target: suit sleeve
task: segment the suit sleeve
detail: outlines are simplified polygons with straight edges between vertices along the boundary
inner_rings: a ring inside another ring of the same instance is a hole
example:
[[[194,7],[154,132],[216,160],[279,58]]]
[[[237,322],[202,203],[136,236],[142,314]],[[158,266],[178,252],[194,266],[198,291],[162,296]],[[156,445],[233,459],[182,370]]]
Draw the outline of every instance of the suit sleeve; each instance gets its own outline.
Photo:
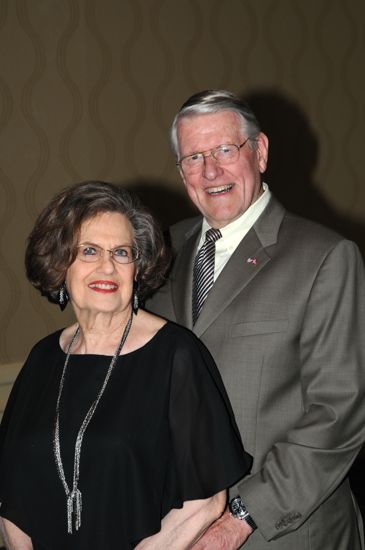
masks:
[[[365,279],[363,262],[355,244],[342,240],[328,253],[318,270],[307,303],[300,338],[299,347],[301,370],[301,388],[303,399],[303,414],[282,440],[273,445],[266,457],[262,469],[239,484],[239,491],[248,509],[266,540],[275,539],[299,527],[310,515],[341,483],[346,476],[365,438],[365,409],[364,405],[365,389]]]

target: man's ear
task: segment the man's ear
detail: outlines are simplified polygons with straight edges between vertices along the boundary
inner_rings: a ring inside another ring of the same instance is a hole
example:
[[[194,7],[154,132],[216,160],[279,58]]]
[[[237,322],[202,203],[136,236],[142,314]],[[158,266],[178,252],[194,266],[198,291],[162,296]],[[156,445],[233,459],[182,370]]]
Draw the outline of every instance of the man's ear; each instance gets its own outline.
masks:
[[[262,173],[263,174],[266,170],[268,157],[269,141],[266,135],[262,132],[261,131],[257,139],[257,156],[260,173]]]

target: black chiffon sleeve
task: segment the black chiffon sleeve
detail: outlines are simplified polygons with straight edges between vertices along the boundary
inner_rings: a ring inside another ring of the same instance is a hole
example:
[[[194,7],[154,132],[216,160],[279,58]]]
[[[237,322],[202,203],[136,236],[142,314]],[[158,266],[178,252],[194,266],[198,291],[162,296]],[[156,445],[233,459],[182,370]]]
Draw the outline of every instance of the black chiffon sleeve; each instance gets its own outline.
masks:
[[[171,454],[166,493],[165,510],[182,506],[184,501],[205,498],[233,485],[247,473],[251,465],[251,457],[244,450],[229,401],[218,370],[209,352],[199,340],[193,337],[188,344],[176,346],[172,361],[171,374],[169,414],[171,441]]]

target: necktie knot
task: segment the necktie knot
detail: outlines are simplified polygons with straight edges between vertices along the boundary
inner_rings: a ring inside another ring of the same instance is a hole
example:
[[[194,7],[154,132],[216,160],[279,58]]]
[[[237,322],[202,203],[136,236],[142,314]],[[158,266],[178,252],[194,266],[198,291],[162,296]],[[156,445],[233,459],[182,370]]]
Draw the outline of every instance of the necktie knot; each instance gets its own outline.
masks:
[[[205,241],[208,241],[215,242],[222,237],[221,230],[212,228],[208,230],[207,231],[205,235]]]

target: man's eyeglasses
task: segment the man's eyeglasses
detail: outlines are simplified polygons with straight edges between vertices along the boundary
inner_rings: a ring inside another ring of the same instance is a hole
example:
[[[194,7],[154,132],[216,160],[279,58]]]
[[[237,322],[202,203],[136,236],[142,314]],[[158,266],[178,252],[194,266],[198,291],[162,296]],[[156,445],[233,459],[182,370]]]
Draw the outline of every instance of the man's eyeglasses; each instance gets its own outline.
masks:
[[[241,145],[231,144],[223,144],[208,151],[194,153],[183,157],[176,164],[181,167],[181,168],[185,174],[192,174],[200,172],[204,164],[204,158],[211,156],[220,165],[227,165],[233,163],[238,160],[240,150],[251,138],[247,138]]]
[[[108,252],[112,260],[119,264],[127,264],[135,262],[139,257],[139,252],[136,247],[129,245],[121,245],[111,249],[105,249],[97,245],[85,243],[78,246],[76,258],[87,263],[94,263],[99,261],[104,258],[105,253]]]

